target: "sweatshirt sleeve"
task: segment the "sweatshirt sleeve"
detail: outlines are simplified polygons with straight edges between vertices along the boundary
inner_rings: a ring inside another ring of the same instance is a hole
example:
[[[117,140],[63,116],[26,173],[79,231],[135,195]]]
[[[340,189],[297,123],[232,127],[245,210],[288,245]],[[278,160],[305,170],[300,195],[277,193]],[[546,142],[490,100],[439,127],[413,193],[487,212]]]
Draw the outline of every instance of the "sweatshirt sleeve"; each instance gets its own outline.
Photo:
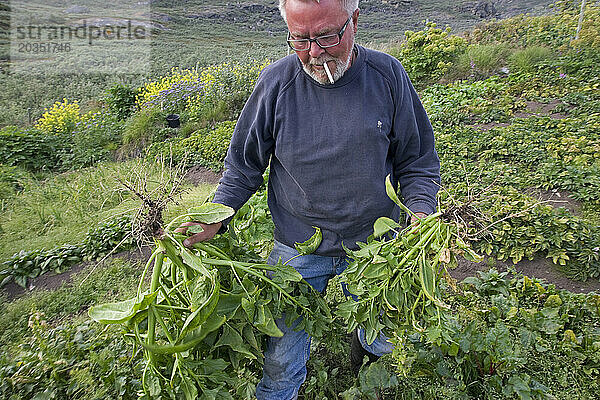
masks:
[[[223,204],[231,207],[236,211],[240,209],[256,191],[263,182],[263,174],[268,164],[274,145],[272,130],[273,118],[272,113],[276,97],[271,95],[267,82],[263,74],[261,74],[253,92],[246,103],[236,124],[224,163],[224,172],[216,191],[213,202]],[[230,222],[226,220],[224,224]]]
[[[425,110],[407,74],[399,63],[396,66],[396,106],[392,137],[394,155],[393,166],[395,180],[399,182],[400,190],[406,206],[413,212],[423,212],[429,214],[435,212],[437,204],[436,196],[440,185],[440,163],[435,147],[433,129]]]

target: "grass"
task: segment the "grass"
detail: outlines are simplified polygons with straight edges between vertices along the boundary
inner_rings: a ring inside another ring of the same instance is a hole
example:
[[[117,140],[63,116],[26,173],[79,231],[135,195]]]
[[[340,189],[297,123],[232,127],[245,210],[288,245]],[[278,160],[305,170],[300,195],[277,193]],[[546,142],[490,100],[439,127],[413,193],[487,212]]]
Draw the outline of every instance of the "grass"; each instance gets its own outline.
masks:
[[[550,60],[554,57],[553,50],[542,46],[531,46],[523,49],[515,51],[508,59],[511,70],[525,72],[534,72],[536,65],[542,62]]]
[[[155,185],[159,178],[159,170],[146,164],[141,165],[136,160],[122,163],[110,162],[102,163],[97,166],[55,176],[44,181],[34,181],[20,193],[13,197],[0,217],[0,260],[4,260],[20,250],[48,249],[63,244],[76,244],[83,240],[88,230],[99,223],[116,215],[131,214],[139,205],[138,200],[124,190],[116,178],[120,177],[125,179],[135,171],[146,171],[150,178],[150,185]],[[195,187],[188,185],[179,205],[174,205],[167,212],[166,220],[205,199],[215,186],[205,185]]]
[[[479,79],[488,77],[498,73],[502,67],[506,67],[506,59],[511,54],[511,50],[504,44],[492,44],[488,45],[472,45],[468,47],[465,53],[461,54],[453,67],[447,72],[446,76],[451,81],[461,79],[472,78]]]
[[[82,240],[87,230],[108,216],[110,210],[131,197],[120,189],[115,177],[125,175],[130,167],[129,163],[103,163],[95,167],[62,174],[40,181],[34,181],[13,198],[0,218],[0,259],[5,258],[22,249],[37,249],[48,248],[67,243],[75,243]]]

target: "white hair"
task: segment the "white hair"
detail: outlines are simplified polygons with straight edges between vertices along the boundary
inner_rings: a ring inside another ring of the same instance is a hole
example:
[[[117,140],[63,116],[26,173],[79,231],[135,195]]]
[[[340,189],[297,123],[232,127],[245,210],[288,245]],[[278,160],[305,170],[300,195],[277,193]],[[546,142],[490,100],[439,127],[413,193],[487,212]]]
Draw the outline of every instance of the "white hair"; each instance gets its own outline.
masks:
[[[348,13],[349,17],[358,7],[359,0],[337,0],[340,4],[343,10],[344,10]],[[287,0],[279,0],[279,10],[282,17],[287,24],[285,7]],[[319,4],[320,0],[299,0],[307,2],[311,1],[315,1]]]

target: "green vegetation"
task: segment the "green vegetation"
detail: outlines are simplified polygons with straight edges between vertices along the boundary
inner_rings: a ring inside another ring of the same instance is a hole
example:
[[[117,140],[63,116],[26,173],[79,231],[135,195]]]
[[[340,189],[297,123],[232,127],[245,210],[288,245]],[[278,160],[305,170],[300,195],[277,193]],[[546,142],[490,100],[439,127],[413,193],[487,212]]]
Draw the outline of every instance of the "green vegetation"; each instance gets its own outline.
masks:
[[[42,180],[32,180],[24,182],[20,192],[8,200],[0,218],[1,231],[0,236],[0,253],[3,260],[19,250],[32,250],[49,249],[59,245],[81,242],[89,228],[118,213],[112,209],[131,198],[120,189],[115,177],[120,176],[127,176],[134,163],[129,163],[106,163],[94,168],[83,169],[75,172],[61,174]],[[134,203],[130,202],[128,208],[132,208]]]
[[[574,294],[541,284],[526,277],[509,277],[492,269],[475,277],[467,278],[456,292],[450,291],[446,300],[456,312],[441,330],[430,329],[408,337],[403,347],[398,347],[392,356],[399,374],[398,388],[404,388],[402,398],[426,399],[431,398],[457,399],[462,398],[491,399],[503,398],[532,399],[554,398],[559,399],[596,399],[600,388],[598,378],[600,335],[598,328],[600,296]]]
[[[302,315],[297,325],[316,337],[324,335],[330,320],[330,312],[322,298],[303,280],[301,275],[291,266],[279,263],[275,266],[265,264],[236,239],[239,235],[229,234],[219,246],[211,243],[198,243],[193,246],[198,252],[185,248],[181,242],[186,236],[171,231],[181,222],[190,220],[210,224],[233,216],[234,210],[225,206],[209,203],[191,209],[168,224],[151,257],[142,276],[136,297],[116,303],[109,303],[93,307],[89,313],[94,320],[107,324],[121,324],[132,342],[144,348],[144,356],[147,361],[142,380],[144,394],[151,398],[162,396],[192,400],[208,392],[228,399],[234,392],[237,398],[251,398],[254,391],[257,361],[261,356],[265,335],[280,337],[284,335],[274,321],[285,313],[289,325]],[[148,290],[141,291],[153,260],[152,277]],[[232,229],[251,222],[252,215],[245,215],[240,225],[234,222]]]
[[[192,133],[190,136],[185,138],[179,137],[172,138],[159,143],[155,143],[148,148],[147,152],[147,156],[151,158],[160,157],[171,157],[175,163],[185,162],[191,165],[201,165],[216,171],[220,171],[232,136],[235,125],[235,121],[224,121],[216,124],[214,128],[204,128]]]
[[[126,120],[134,111],[137,94],[137,90],[127,85],[121,84],[116,84],[106,91],[104,100],[111,112],[120,120]]]
[[[425,30],[415,32],[409,31],[405,32],[406,40],[401,43],[399,49],[392,49],[388,50],[392,55],[401,60],[407,72],[413,81],[420,86],[424,86],[437,81],[448,72],[449,68],[455,63],[458,56],[464,52],[467,44],[465,39],[457,36],[449,35],[451,30],[450,27],[444,30],[437,28],[435,23],[427,23]]]
[[[46,107],[51,106],[58,98],[78,99],[85,110],[92,107],[107,89],[115,85],[141,86],[146,78],[154,78],[167,74],[173,66],[190,69],[201,68],[226,62],[233,63],[244,63],[248,60],[277,59],[287,54],[285,39],[286,29],[273,0],[240,1],[235,4],[216,0],[189,0],[184,3],[167,0],[151,1],[147,8],[152,12],[144,17],[165,28],[158,30],[151,44],[151,61],[149,67],[149,77],[122,72],[110,74],[94,74],[76,73],[59,75],[45,71],[38,74],[0,74],[0,126],[30,124],[40,117]],[[388,43],[400,43],[406,30],[420,31],[425,20],[436,21],[442,27],[450,26],[454,32],[462,32],[480,23],[481,19],[472,13],[472,5],[465,1],[452,6],[445,0],[414,0],[408,5],[398,0],[361,0],[360,5],[361,10],[358,37],[360,43],[377,46]],[[524,13],[536,14],[547,13],[552,0],[531,0],[525,3],[495,4],[501,17]],[[0,49],[4,55],[0,62],[1,71],[9,70],[6,63],[9,51],[7,40],[0,36]],[[58,78],[62,85],[54,84]],[[60,14],[64,11],[60,3]],[[7,11],[0,10],[0,16]]]
[[[49,270],[58,269],[64,271],[66,267],[61,260],[71,257],[95,259],[104,255],[130,231],[128,222],[137,206],[136,200],[119,183],[118,178],[125,180],[138,174],[148,176],[149,187],[155,187],[161,179],[161,168],[155,163],[144,163],[130,161],[123,163],[106,163],[39,181],[32,179],[20,181],[23,186],[20,192],[5,200],[5,208],[0,219],[0,252],[3,268],[14,266],[20,271],[28,273],[37,269]],[[167,215],[173,215],[185,207],[205,199],[213,187],[207,186],[192,187],[188,185],[179,205],[167,210]],[[74,246],[78,248],[73,255],[70,249]],[[132,244],[130,237],[123,244]],[[71,258],[69,266],[77,261]],[[21,267],[30,262],[27,267]]]
[[[450,226],[492,265],[498,260],[546,259],[566,275],[579,280],[600,279],[600,58],[599,5],[588,4],[579,40],[574,40],[579,10],[573,2],[558,2],[550,14],[489,21],[460,37],[451,35],[463,28],[457,22],[450,31],[417,21],[400,2],[363,1],[358,41],[373,41],[399,58],[414,81],[436,132],[436,147],[442,162],[441,210],[467,218]],[[47,271],[62,272],[81,259],[100,259],[128,232],[137,200],[117,182],[144,177],[149,191],[160,191],[167,170],[159,164],[166,157],[219,171],[239,112],[267,58],[283,56],[283,24],[269,1],[236,8],[226,25],[218,20],[225,7],[222,2],[204,1],[199,12],[184,11],[163,0],[152,4],[172,30],[161,31],[154,49],[153,78],[64,77],[64,89],[51,88],[36,78],[21,86],[5,76],[6,88],[0,95],[0,125],[13,124],[0,130],[0,260],[10,271],[1,278],[24,280]],[[287,295],[302,291],[302,307],[312,303],[294,271],[279,265],[279,274],[266,279],[264,260],[271,248],[273,227],[263,187],[237,214],[228,231],[191,253],[182,248],[177,235],[162,242],[173,247],[150,281],[137,263],[117,259],[74,275],[72,283],[50,291],[34,291],[12,302],[0,297],[0,380],[0,397],[14,399],[137,399],[194,397],[251,398],[259,377],[262,336],[279,333],[271,318],[295,305]],[[432,217],[415,235],[369,239],[344,278],[354,293],[367,292],[373,304],[388,302],[384,310],[352,302],[343,295],[341,276],[331,281],[319,317],[327,317],[327,308],[335,311],[313,340],[308,379],[299,396],[304,399],[374,399],[378,391],[387,399],[597,399],[600,392],[600,297],[596,294],[574,294],[523,275],[490,270],[458,283],[423,266],[444,267],[454,253],[471,254],[461,245],[448,246]],[[346,329],[356,323],[366,323],[371,337],[382,329],[403,345],[353,378],[347,364]],[[108,302],[121,306],[120,314],[132,322],[123,330],[102,327],[82,315],[90,306]],[[178,204],[168,207],[164,216],[167,221],[206,201],[214,186],[186,186]],[[390,265],[405,257],[416,242],[424,248],[412,271],[396,282],[388,279]],[[408,309],[394,294],[398,287],[412,287],[413,321],[392,309]],[[450,17],[438,18],[441,1],[412,2],[439,23]],[[166,128],[165,116],[172,113],[180,114],[181,128]],[[399,228],[389,221],[378,221],[377,235]],[[413,29],[401,43],[390,28]],[[161,290],[179,293],[169,303]],[[204,336],[198,331],[211,322],[214,329]],[[32,121],[26,121],[25,107],[33,108]],[[145,159],[145,164],[123,159],[129,157]],[[473,17],[461,8],[456,15]]]
[[[45,135],[35,129],[31,128],[21,129],[15,126],[8,126],[0,129],[0,155],[2,156],[3,164],[9,166],[17,166],[30,171],[37,171],[54,170],[58,168],[61,163],[60,154],[63,153],[65,145],[58,136],[50,135]]]
[[[402,225],[386,217],[381,217],[375,222],[373,235],[368,238],[367,243],[359,243],[359,250],[348,252],[351,262],[340,276],[341,281],[345,283],[349,292],[357,297],[360,301],[350,298],[339,306],[339,314],[343,317],[349,333],[360,326],[364,328],[366,341],[370,344],[383,332],[392,342],[402,346],[405,335],[414,330],[419,331],[421,322],[439,329],[442,322],[442,316],[449,307],[442,302],[438,282],[448,273],[448,269],[457,266],[457,253],[473,261],[481,261],[479,256],[473,253],[458,235],[452,222],[446,222],[444,216],[440,211],[418,221],[418,228],[410,226],[402,230]],[[399,200],[388,177],[386,181],[386,190],[391,199],[409,214],[410,212]],[[395,236],[390,239],[384,236],[392,232]]]
[[[97,302],[125,298],[136,292],[136,280],[141,274],[140,266],[117,259],[92,271],[83,271],[73,276],[71,284],[66,284],[56,290],[35,292],[24,298],[10,302],[0,299],[0,307],[3,317],[0,327],[0,341],[3,351],[0,357],[1,395],[8,398],[10,393],[19,398],[31,398],[42,393],[59,398],[96,399],[121,396],[132,399],[140,385],[135,377],[140,369],[130,362],[131,348],[121,340],[116,329],[107,330],[93,323],[85,316],[73,317]],[[40,363],[40,358],[47,362]]]
[[[54,323],[62,321],[68,322],[70,316],[77,314],[94,304],[100,302],[123,299],[133,295],[137,287],[137,280],[141,275],[142,269],[140,265],[121,259],[113,259],[92,270],[85,270],[74,274],[71,278],[71,283],[66,282],[57,289],[50,291],[35,291],[25,297],[8,302],[5,298],[0,298],[0,308],[4,316],[0,330],[0,343],[5,346],[26,335],[28,330],[27,321],[30,313],[34,311],[42,313],[47,320]]]

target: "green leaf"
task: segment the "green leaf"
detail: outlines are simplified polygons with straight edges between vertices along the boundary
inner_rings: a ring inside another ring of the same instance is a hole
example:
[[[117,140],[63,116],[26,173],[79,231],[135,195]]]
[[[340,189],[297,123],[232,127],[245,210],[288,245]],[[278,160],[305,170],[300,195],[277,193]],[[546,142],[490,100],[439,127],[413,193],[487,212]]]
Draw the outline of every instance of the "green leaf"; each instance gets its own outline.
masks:
[[[153,398],[159,396],[161,392],[161,388],[159,380],[153,373],[150,373],[148,377],[146,379],[146,383],[149,393]]]
[[[223,332],[217,343],[213,347],[227,346],[235,351],[244,355],[251,359],[256,359],[256,357],[249,349],[244,343],[242,337],[236,330],[232,328],[228,325],[224,325]]]
[[[40,392],[35,395],[32,399],[33,400],[49,400],[53,398],[53,396],[51,396],[51,394],[46,391],[42,392]]]
[[[254,322],[255,327],[260,331],[270,336],[275,337],[282,337],[283,333],[277,326],[270,310],[268,307],[262,304],[258,304],[256,308],[256,318]]]
[[[399,384],[395,374],[388,372],[384,366],[380,363],[372,363],[366,370],[366,371],[361,378],[361,385],[363,388],[374,389],[387,389],[395,387]]]
[[[390,175],[388,175],[385,180],[386,192],[388,196],[395,203],[405,212],[410,215],[414,215],[414,213],[407,208],[404,204],[402,204],[398,197],[396,192],[391,182]]]
[[[459,347],[459,345],[455,343],[452,343],[449,348],[448,351],[448,355],[454,357],[458,355]]]
[[[371,345],[375,340],[379,334],[379,332],[373,327],[369,325],[367,326],[366,326],[364,330],[365,334],[365,339],[368,345]]]
[[[503,390],[505,394],[509,395],[514,393],[522,400],[531,400],[531,390],[528,383],[519,375],[514,375],[509,378],[507,386]],[[524,374],[525,378],[530,378],[525,374]]]
[[[202,263],[200,258],[192,253],[186,249],[182,249],[180,252],[183,262],[188,266],[199,272],[205,276],[211,276],[210,272]]]
[[[204,230],[201,225],[197,224],[199,225],[193,225],[188,227],[186,231],[187,234],[195,234],[203,232]]]
[[[2,278],[2,280],[0,283],[0,288],[4,287],[9,282],[13,279],[13,276],[9,274],[10,275],[3,276],[3,274],[0,274],[0,278]]]
[[[254,330],[251,325],[247,324],[245,324],[242,332],[245,342],[258,351],[261,352],[261,348],[254,332]]]
[[[321,243],[322,241],[322,234],[321,229],[317,227],[312,227],[315,228],[315,233],[306,241],[302,243],[295,243],[295,247],[298,252],[302,255],[306,255],[314,253]]]
[[[256,301],[254,297],[250,298],[243,297],[241,301],[241,305],[247,316],[249,320],[249,321],[254,322],[255,310],[256,310],[255,305]]]
[[[219,297],[219,301],[214,311],[220,315],[225,315],[229,319],[234,315],[240,306],[242,301],[244,300],[243,295],[239,294],[225,294],[221,293]]]
[[[377,241],[365,246],[358,250],[350,252],[351,258],[355,259],[367,257],[372,257],[378,254],[384,244],[384,243],[380,241]]]
[[[434,297],[435,291],[435,278],[433,270],[430,264],[424,260],[420,260],[419,265],[419,278],[421,285],[422,290],[426,297],[435,302],[438,300]]]
[[[350,298],[344,302],[339,304],[336,311],[336,314],[343,318],[346,321],[350,320],[357,312],[359,307],[359,303],[351,298]]]
[[[456,241],[457,247],[462,250],[463,250],[463,256],[466,260],[471,261],[477,263],[479,263],[483,261],[483,257],[475,252],[471,248],[468,244],[458,237],[457,236]]]
[[[186,398],[186,400],[196,400],[198,397],[198,391],[192,379],[182,379],[182,389]]]
[[[207,335],[221,327],[225,323],[226,319],[224,316],[220,316],[213,313],[209,317],[203,324],[190,333],[182,343],[177,345],[167,345],[161,346],[148,344],[143,341],[139,343],[145,348],[156,354],[170,354],[181,353],[187,351],[201,343],[205,339]]]
[[[390,275],[390,270],[387,263],[383,263],[374,263],[368,264],[368,266],[363,270],[362,274],[364,278],[371,279],[383,279]]]
[[[232,208],[221,204],[215,203],[205,203],[203,205],[189,209],[188,212],[190,214],[194,221],[203,222],[201,223],[210,224],[220,222],[234,215],[236,211]]]
[[[18,276],[14,276],[14,279],[17,284],[23,288],[26,288],[27,280],[27,276],[21,275],[16,275]]]
[[[386,234],[393,229],[397,229],[402,226],[395,221],[387,217],[379,217],[374,224],[374,237],[378,238]]]
[[[194,310],[199,307],[203,304],[206,303],[213,293],[214,291],[214,280],[206,276],[198,275],[196,279],[196,283],[192,291],[191,302],[191,306]]]
[[[298,272],[291,266],[286,264],[278,263],[275,267],[276,269],[271,279],[276,283],[291,282],[300,282],[302,279],[302,275]]]
[[[138,297],[119,302],[102,304],[97,306],[91,307],[87,314],[93,319],[98,322],[106,324],[113,324],[125,322],[132,318],[140,310],[146,309],[151,302],[155,299],[159,291],[152,293],[145,292]]]
[[[237,388],[236,393],[238,399],[244,399],[244,400],[248,399],[248,400],[253,398],[256,390],[256,386],[251,382],[245,381],[247,382],[241,382],[240,386]]]
[[[185,337],[187,333],[204,323],[213,312],[219,300],[220,285],[219,281],[212,273],[211,286],[211,292],[207,299],[206,297],[201,304],[192,304],[193,307],[199,307],[188,316],[184,324],[177,340],[179,344]]]

